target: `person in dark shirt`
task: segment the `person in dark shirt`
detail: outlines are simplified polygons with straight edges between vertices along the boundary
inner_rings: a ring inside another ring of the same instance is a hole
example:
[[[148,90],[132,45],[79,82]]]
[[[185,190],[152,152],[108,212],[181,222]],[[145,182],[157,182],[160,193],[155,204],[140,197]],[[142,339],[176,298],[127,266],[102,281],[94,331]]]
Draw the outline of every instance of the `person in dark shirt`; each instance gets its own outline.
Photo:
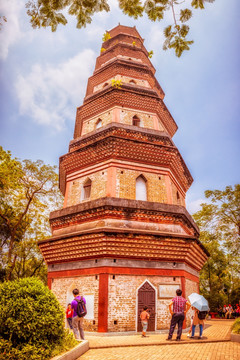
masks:
[[[177,323],[178,325],[178,329],[176,341],[180,341],[182,332],[183,322],[184,321],[186,312],[190,309],[191,305],[186,299],[181,296],[182,295],[182,291],[181,289],[177,289],[176,293],[177,297],[173,298],[169,305],[169,310],[172,316],[169,333],[167,340],[172,340],[173,333]]]
[[[81,300],[79,299],[83,298],[82,299],[86,305],[86,301],[85,298],[79,295],[79,291],[78,289],[74,289],[73,292],[74,299],[71,303],[71,306],[73,310],[73,317],[72,321],[73,331],[76,339],[79,340],[80,340],[80,336],[83,341],[84,339],[84,333],[83,326],[84,318],[77,315],[77,307],[78,303],[75,299]]]

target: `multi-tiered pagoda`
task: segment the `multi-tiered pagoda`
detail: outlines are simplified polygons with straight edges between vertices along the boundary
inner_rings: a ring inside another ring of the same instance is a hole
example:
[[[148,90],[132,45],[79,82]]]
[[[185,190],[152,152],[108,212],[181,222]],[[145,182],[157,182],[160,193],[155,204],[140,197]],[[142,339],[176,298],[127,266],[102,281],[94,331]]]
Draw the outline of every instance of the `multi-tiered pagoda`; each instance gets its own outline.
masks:
[[[72,300],[72,290],[77,287],[87,300],[88,315],[85,320],[85,330],[104,332],[127,331],[140,331],[139,314],[144,304],[151,309],[149,331],[163,329],[169,327],[169,317],[167,305],[174,295],[177,288],[181,288],[185,297],[194,292],[198,292],[199,272],[207,258],[207,252],[198,240],[199,232],[197,227],[185,207],[185,195],[193,180],[191,175],[181,155],[171,139],[178,128],[164,102],[164,93],[154,75],[155,71],[141,37],[135,27],[118,26],[109,31],[110,38],[104,42],[93,74],[89,79],[85,98],[82,106],[77,109],[74,137],[69,146],[69,152],[60,158],[60,188],[65,198],[63,209],[51,213],[50,220],[53,235],[50,239],[40,242],[40,248],[48,267],[48,284],[64,307]]]

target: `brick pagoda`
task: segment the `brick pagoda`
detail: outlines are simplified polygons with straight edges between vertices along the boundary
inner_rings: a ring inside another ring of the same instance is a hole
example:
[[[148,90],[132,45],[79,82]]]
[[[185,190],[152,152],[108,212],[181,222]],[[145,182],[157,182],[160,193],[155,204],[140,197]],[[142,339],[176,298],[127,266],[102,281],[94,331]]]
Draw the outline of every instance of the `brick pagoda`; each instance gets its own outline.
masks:
[[[143,40],[136,29],[120,25],[108,32],[111,38],[104,42],[93,74],[89,79],[85,98],[82,106],[77,109],[74,137],[69,146],[69,152],[60,158],[60,187],[65,199],[63,209],[51,213],[50,218],[52,237],[39,243],[40,249],[48,266],[48,284],[64,307],[72,300],[72,291],[76,286],[87,300],[88,315],[85,320],[85,330],[103,332],[128,331],[140,331],[139,314],[143,305],[148,305],[151,310],[149,330],[167,329],[169,325],[169,317],[167,305],[177,289],[181,288],[185,297],[194,292],[198,292],[199,272],[207,258],[208,254],[199,241],[199,230],[185,207],[185,195],[193,179],[172,138],[178,128],[164,102],[164,92],[155,77],[155,70],[149,59]]]

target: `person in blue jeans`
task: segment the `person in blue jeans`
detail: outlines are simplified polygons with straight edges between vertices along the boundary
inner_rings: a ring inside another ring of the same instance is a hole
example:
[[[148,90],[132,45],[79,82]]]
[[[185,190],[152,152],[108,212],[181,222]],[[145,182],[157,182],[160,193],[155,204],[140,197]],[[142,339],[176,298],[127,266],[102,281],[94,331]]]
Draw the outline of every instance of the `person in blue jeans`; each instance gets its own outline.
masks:
[[[73,292],[74,299],[71,303],[71,306],[73,310],[72,326],[73,328],[74,335],[77,340],[80,340],[80,337],[83,341],[84,339],[84,333],[83,326],[84,318],[82,317],[78,317],[77,312],[77,307],[78,303],[75,299],[81,300],[81,297],[86,305],[86,301],[84,297],[80,296],[79,290],[78,289],[74,289]]]
[[[196,309],[195,308],[195,312],[193,320],[192,329],[192,333],[191,338],[194,338],[195,333],[195,329],[198,324],[199,326],[199,335],[198,339],[202,339],[203,330],[204,322],[204,321],[199,319],[198,316],[199,311]]]

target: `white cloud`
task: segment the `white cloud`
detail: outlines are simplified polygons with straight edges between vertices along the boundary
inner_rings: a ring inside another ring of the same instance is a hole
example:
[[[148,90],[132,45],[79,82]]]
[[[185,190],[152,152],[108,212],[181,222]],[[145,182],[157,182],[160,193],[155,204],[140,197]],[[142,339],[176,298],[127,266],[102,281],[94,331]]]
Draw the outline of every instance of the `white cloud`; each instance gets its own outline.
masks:
[[[20,29],[19,22],[20,13],[25,3],[21,0],[12,0],[8,1],[0,1],[0,15],[7,17],[7,22],[3,22],[3,26],[0,32],[0,58],[4,60],[6,59],[8,55],[9,47],[18,41],[22,36]]]
[[[189,202],[187,201],[186,207],[189,213],[192,214],[196,213],[197,211],[201,210],[201,204],[206,203],[207,203],[207,200],[205,199],[199,198],[199,199],[192,201]]]
[[[85,92],[88,78],[92,72],[95,59],[95,53],[91,50],[87,49],[79,53],[65,62],[57,66],[40,64],[35,64],[27,75],[23,74],[18,76],[15,86],[19,103],[21,115],[26,115],[32,118],[36,123],[53,128],[60,131],[65,127],[66,121],[70,120],[74,120],[76,106],[81,105]]]

